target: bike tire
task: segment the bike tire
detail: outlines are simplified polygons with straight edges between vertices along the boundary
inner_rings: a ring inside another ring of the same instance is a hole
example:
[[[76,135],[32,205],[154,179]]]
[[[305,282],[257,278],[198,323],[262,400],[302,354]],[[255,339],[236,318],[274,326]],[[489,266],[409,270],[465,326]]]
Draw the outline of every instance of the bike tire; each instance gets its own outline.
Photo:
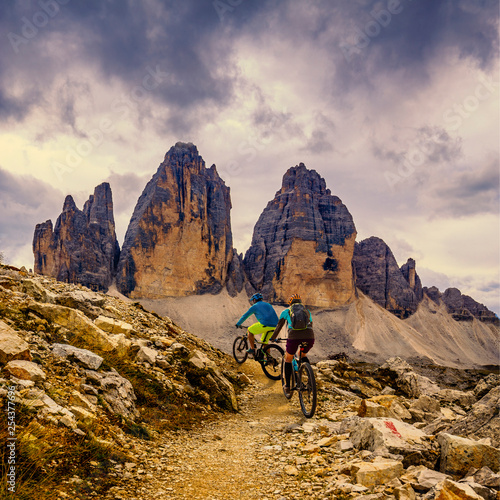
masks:
[[[275,344],[268,344],[263,349],[264,354],[263,359],[259,360],[261,365],[262,369],[267,377],[273,380],[279,380],[281,377],[281,363],[284,358],[284,350],[279,346]]]
[[[300,364],[298,378],[298,390],[300,405],[303,413],[306,418],[310,418],[314,415],[317,403],[317,391],[315,377],[311,365],[307,362]]]
[[[241,364],[247,360],[248,354],[247,349],[248,351],[248,343],[247,338],[242,336],[238,336],[235,340],[233,344],[233,355],[237,363]]]
[[[281,378],[283,393],[286,399],[290,400],[292,398],[294,391],[292,391],[292,390],[287,393],[285,392],[284,387],[286,383],[285,380],[285,372],[284,374],[285,361],[284,356],[281,365]],[[294,386],[295,373],[292,370],[291,381],[291,386]]]

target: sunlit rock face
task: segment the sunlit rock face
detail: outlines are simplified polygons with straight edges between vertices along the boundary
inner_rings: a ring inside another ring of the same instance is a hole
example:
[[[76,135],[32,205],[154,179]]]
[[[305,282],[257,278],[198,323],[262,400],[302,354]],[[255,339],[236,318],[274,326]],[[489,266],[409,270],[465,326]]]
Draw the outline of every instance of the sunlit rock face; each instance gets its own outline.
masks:
[[[356,286],[374,301],[400,318],[405,318],[414,313],[423,297],[423,293],[421,283],[415,269],[415,261],[411,259],[400,269],[392,252],[382,239],[375,237],[371,237],[355,244],[353,263],[356,275]]]
[[[229,189],[218,175],[215,165],[208,169],[194,144],[179,142],[168,151],[158,169],[145,188],[138,201],[126,234],[117,271],[117,287],[122,293],[135,298],[159,298],[204,293],[218,293],[225,285],[228,267],[233,255],[230,221],[230,210],[231,206]]]
[[[36,273],[47,275],[64,282],[79,283],[95,290],[106,291],[111,283],[115,272],[119,254],[119,246],[116,238],[113,211],[112,193],[108,183],[103,183],[95,188],[94,193],[85,204],[83,210],[78,209],[72,197],[68,195],[65,200],[62,212],[58,218],[54,228],[51,220],[36,225],[33,242],[34,260],[34,269]]]
[[[244,258],[245,271],[254,288],[261,291],[267,299],[276,302],[283,302],[293,293],[299,293],[305,303],[311,306],[328,307],[350,303],[355,297],[355,290],[352,267],[352,259],[356,234],[356,229],[351,215],[345,205],[326,188],[326,182],[316,171],[307,169],[302,163],[285,172],[281,188],[263,211],[254,229],[252,243]]]

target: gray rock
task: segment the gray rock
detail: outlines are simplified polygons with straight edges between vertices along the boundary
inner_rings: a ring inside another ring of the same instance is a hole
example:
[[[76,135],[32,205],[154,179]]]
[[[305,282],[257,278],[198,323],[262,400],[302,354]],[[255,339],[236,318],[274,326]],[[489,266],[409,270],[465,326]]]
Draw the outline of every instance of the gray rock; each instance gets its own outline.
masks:
[[[429,490],[445,480],[448,476],[446,474],[433,470],[421,465],[416,466],[410,466],[404,475],[401,477],[402,481],[407,482],[411,485],[414,490],[420,493],[429,491]]]
[[[115,370],[102,373],[88,370],[86,373],[87,379],[96,384],[103,398],[109,406],[110,411],[117,414],[131,418],[138,417],[138,412],[135,407],[136,396],[131,383],[126,379],[118,374]]]
[[[387,452],[391,454],[400,455],[404,457],[403,462],[406,468],[411,465],[420,464],[433,468],[438,460],[439,455],[426,435],[420,430],[411,425],[392,418],[367,418],[359,420],[352,430],[349,438],[357,449],[364,449],[379,453]]]
[[[158,355],[158,351],[149,347],[141,346],[137,354],[136,359],[139,361],[150,363],[151,365],[155,365],[156,359]]]
[[[489,467],[485,466],[480,469],[472,468],[468,471],[464,479],[465,481],[470,480],[476,483],[486,487],[495,489],[500,491],[500,474],[493,472]]]
[[[66,359],[73,359],[77,361],[85,367],[93,370],[97,370],[101,365],[103,361],[103,358],[87,349],[83,349],[72,346],[68,344],[59,344],[55,343],[57,344],[53,344],[52,349],[53,354],[60,356]]]
[[[490,438],[493,446],[500,448],[500,418],[499,414],[500,402],[500,385],[489,391],[486,395],[474,404],[466,416],[449,427],[448,433],[471,437],[477,439]]]

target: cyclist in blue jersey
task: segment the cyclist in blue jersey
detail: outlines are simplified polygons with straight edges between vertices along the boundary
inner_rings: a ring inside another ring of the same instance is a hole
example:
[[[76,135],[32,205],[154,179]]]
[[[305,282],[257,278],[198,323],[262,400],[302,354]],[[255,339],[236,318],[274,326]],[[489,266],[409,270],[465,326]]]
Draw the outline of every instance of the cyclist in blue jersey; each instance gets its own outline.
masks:
[[[248,339],[250,344],[250,348],[247,352],[251,355],[255,355],[255,335],[261,335],[260,341],[265,344],[272,334],[274,329],[278,323],[278,317],[271,304],[264,301],[261,293],[255,293],[249,300],[251,307],[241,316],[236,325],[237,328],[241,328],[242,323],[248,318],[253,315],[255,315],[257,322],[248,327]]]

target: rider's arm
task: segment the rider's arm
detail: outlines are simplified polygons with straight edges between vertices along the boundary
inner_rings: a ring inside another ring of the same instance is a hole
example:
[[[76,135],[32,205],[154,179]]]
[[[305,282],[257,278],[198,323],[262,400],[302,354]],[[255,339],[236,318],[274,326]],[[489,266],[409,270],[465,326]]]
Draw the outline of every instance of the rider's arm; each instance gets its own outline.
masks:
[[[272,335],[270,340],[275,340],[278,336],[281,329],[286,322],[286,319],[284,318],[280,318],[276,327]]]
[[[248,312],[244,313],[238,321],[236,325],[239,326],[249,317],[253,314],[254,314],[254,306],[252,306],[246,311]]]

